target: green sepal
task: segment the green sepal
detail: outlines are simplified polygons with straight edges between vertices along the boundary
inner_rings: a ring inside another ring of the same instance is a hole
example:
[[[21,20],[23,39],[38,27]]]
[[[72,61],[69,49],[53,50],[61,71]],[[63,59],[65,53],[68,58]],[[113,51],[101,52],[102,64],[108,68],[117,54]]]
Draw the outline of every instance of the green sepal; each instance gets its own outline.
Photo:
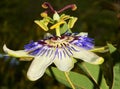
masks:
[[[78,18],[76,17],[71,17],[68,23],[68,27],[70,28],[74,28],[73,27]]]
[[[72,32],[68,27],[67,23],[64,23],[63,26],[61,26],[60,30],[60,34],[64,34],[65,32],[72,33]]]
[[[107,45],[109,49],[110,53],[112,53],[116,51],[118,49],[116,48],[112,45],[113,44],[107,43]]]

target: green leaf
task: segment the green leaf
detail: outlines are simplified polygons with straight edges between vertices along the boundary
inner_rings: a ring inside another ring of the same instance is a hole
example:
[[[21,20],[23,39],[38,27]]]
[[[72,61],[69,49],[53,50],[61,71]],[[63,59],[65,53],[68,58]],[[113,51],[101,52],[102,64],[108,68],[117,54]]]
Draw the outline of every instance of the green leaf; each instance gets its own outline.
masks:
[[[60,34],[62,34],[66,32],[71,33],[72,32],[68,27],[67,23],[64,23],[62,27],[60,29]]]
[[[120,62],[118,65],[117,63],[114,67],[114,76],[112,89],[120,89]]]
[[[85,76],[81,74],[74,72],[69,72],[69,76],[73,84],[75,85],[76,89],[92,89],[93,85],[91,81]],[[64,72],[61,71],[54,67],[52,67],[52,70],[57,80],[62,83],[69,87],[72,87],[70,85],[66,79],[65,74],[64,76]],[[49,70],[47,70],[46,72],[50,77],[51,75],[51,74]]]
[[[112,44],[108,43],[107,44],[107,45],[109,49],[110,53],[112,53],[116,51],[116,49]]]
[[[96,83],[97,81],[95,80],[97,80],[99,73],[99,66],[97,65],[93,65],[85,62],[80,64],[79,63],[79,67],[81,67],[84,71],[85,73],[86,71],[86,74],[90,75]]]
[[[102,76],[101,87],[100,85],[101,89],[109,89],[109,87],[106,82],[104,76]]]
[[[84,70],[84,72],[88,75],[89,78],[92,80],[92,81],[96,86],[100,87],[100,89],[109,89],[106,83],[104,77],[101,74],[99,75],[100,71],[99,65],[93,65],[93,64],[90,64],[85,62],[85,63],[79,64],[79,67]],[[100,86],[98,86],[99,84],[96,82],[99,81],[100,82]],[[100,79],[101,81],[99,81],[99,79],[98,78],[100,77]],[[101,77],[100,77],[101,76]],[[102,80],[101,80],[102,79]]]

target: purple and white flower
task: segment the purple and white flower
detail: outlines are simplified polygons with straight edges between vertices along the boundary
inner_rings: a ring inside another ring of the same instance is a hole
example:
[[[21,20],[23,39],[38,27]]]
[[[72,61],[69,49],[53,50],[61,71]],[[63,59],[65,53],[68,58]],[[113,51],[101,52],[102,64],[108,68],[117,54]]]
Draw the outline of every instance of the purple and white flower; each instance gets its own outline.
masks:
[[[54,36],[50,34],[47,34],[45,38],[36,42],[32,41],[28,44],[24,46],[24,50],[21,50],[15,51],[7,48],[5,44],[3,47],[4,50],[8,55],[21,58],[21,60],[28,61],[33,60],[29,68],[27,73],[27,77],[32,81],[34,81],[42,77],[45,72],[47,67],[53,63],[55,64],[58,69],[65,72],[68,72],[74,67],[75,61],[74,57],[75,58],[80,59],[86,62],[93,64],[99,64],[103,63],[104,59],[101,57],[100,57],[92,52],[90,51],[95,48],[94,45],[94,40],[91,38],[89,38],[87,33],[82,32],[78,34],[70,32],[71,31],[70,29],[75,25],[73,24],[77,21],[77,17],[75,17],[63,14],[60,17],[58,13],[61,13],[62,11],[67,9],[70,8],[74,11],[77,7],[76,8],[75,4],[69,5],[62,9],[57,11],[54,10],[50,4],[45,2],[43,5],[44,8],[48,8],[48,6],[53,13],[53,18],[47,16],[48,11],[46,11],[43,13],[42,14],[43,19],[41,20],[36,20],[35,23],[39,25],[43,30],[47,31],[51,29],[55,29],[56,33],[56,35]],[[53,26],[49,27],[48,26],[49,22]],[[69,30],[69,32],[65,32],[68,30]]]
[[[94,40],[88,37],[87,33],[74,34],[72,33],[68,33],[66,34],[65,34],[60,37],[53,36],[51,37],[47,37],[47,39],[40,40],[36,42],[31,41],[29,44],[25,45],[24,50],[16,51],[11,50],[6,47],[6,45],[5,44],[3,48],[5,52],[12,56],[23,58],[27,58],[27,60],[31,59],[32,58],[33,60],[31,64],[27,73],[28,78],[33,81],[37,80],[38,79],[43,76],[44,73],[47,67],[53,63],[56,65],[59,70],[68,72],[69,71],[74,67],[74,63],[75,63],[73,59],[74,58],[80,59],[86,62],[93,64],[101,64],[104,60],[103,58],[98,56],[92,52],[88,51],[94,48]]]

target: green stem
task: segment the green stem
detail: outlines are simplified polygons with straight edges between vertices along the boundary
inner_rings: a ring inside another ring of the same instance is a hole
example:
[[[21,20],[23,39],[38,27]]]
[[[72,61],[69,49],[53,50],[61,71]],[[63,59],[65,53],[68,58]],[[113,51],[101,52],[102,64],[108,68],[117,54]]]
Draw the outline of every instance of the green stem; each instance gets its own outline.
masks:
[[[58,27],[60,26],[56,27],[56,36],[60,37],[61,36],[60,33],[60,27]]]
[[[68,74],[68,72],[64,72],[65,75],[67,80],[71,86],[73,88],[71,89],[76,89],[69,77]]]
[[[103,52],[107,51],[108,47],[109,46],[103,46],[105,47],[94,48],[88,51],[97,52]]]

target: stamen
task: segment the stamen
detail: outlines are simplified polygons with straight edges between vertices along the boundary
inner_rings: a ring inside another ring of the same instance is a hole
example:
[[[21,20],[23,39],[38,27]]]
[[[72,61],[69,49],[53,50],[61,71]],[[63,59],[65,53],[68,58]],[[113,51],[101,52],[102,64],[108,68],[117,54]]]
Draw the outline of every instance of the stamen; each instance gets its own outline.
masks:
[[[47,12],[48,14],[48,11],[45,11],[40,14],[42,16],[40,17],[44,17],[43,18],[48,16]]]
[[[54,29],[60,26],[60,25],[65,23],[65,21],[61,21],[57,23],[50,27],[50,29]]]
[[[75,4],[72,4],[68,5],[56,12],[59,13],[60,13],[70,8],[74,11],[75,9],[76,11],[77,7]]]

